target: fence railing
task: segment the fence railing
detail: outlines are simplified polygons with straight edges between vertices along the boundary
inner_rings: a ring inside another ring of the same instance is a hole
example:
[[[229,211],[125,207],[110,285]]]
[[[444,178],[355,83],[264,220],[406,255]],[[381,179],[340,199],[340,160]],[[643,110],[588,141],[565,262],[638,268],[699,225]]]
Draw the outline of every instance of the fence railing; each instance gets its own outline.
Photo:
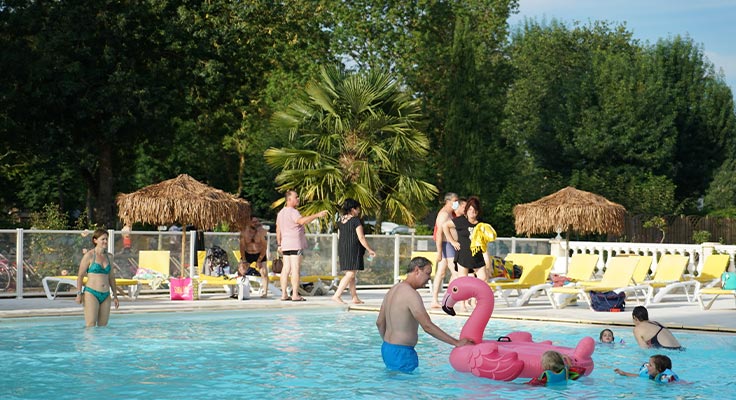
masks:
[[[76,275],[84,252],[93,246],[90,231],[10,230],[0,230],[0,297],[23,297],[24,293],[31,295],[42,291],[42,279],[47,276]],[[138,253],[143,250],[170,250],[169,275],[196,275],[196,231],[188,232],[184,238],[181,232],[157,231],[119,231],[109,230],[108,250],[113,256],[113,265],[118,277],[129,278],[136,274]],[[430,236],[403,235],[368,235],[367,238],[377,253],[376,257],[366,262],[365,269],[358,276],[360,286],[390,285],[396,282],[415,251],[436,251],[435,244]],[[652,269],[656,271],[656,259],[664,253],[684,254],[690,258],[689,273],[699,271],[706,256],[714,251],[731,255],[733,268],[733,258],[736,254],[736,246],[726,246],[712,243],[703,245],[605,242],[572,242],[568,253],[601,253],[600,268],[609,257],[624,253],[655,255]],[[337,234],[307,234],[309,248],[305,251],[302,267],[302,275],[338,275]],[[509,253],[556,254],[555,272],[565,273],[564,241],[546,239],[510,238],[501,237],[488,245],[490,255],[504,257]],[[239,250],[239,237],[237,233],[206,232],[204,236],[204,247],[219,246],[228,252],[231,265],[237,265],[233,250]],[[268,260],[272,259],[277,255],[274,234],[268,234]],[[183,263],[181,253],[183,237],[186,241]]]

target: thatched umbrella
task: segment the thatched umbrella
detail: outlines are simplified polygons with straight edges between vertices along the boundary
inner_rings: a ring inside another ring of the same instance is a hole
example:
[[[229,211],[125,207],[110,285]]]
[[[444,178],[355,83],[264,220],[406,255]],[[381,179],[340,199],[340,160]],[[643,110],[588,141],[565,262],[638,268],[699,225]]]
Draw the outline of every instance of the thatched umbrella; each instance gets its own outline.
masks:
[[[589,233],[605,233],[618,234],[623,233],[625,209],[622,205],[610,201],[599,195],[584,191],[578,190],[573,187],[567,187],[559,191],[530,203],[516,205],[513,209],[515,220],[515,229],[517,233],[528,234],[536,234],[566,231],[566,265],[567,265],[569,242],[569,232],[573,231],[584,234]]]
[[[135,222],[157,225],[167,225],[177,223],[182,224],[182,242],[181,253],[182,267],[184,262],[186,235],[186,225],[193,225],[203,230],[212,229],[220,222],[226,222],[236,227],[240,228],[250,220],[250,204],[244,200],[218,189],[213,188],[198,181],[186,174],[182,174],[175,178],[151,185],[129,194],[119,194],[116,199],[119,218],[127,225],[131,225]],[[180,275],[183,277],[183,267]]]

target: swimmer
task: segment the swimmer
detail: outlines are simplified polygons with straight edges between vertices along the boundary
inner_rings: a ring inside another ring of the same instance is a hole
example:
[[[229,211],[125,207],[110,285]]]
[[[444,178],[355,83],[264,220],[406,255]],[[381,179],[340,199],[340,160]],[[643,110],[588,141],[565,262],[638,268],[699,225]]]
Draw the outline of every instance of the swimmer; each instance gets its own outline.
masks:
[[[541,362],[543,373],[537,378],[535,378],[527,383],[536,386],[544,386],[566,384],[568,380],[577,380],[581,374],[579,371],[568,367],[562,354],[556,351],[547,351],[542,355]]]
[[[663,355],[654,355],[649,358],[649,362],[643,364],[640,369],[636,374],[623,371],[617,368],[613,371],[620,375],[630,377],[641,377],[650,379],[660,383],[665,383],[676,382],[680,380],[678,376],[672,370],[672,363],[670,357]]]

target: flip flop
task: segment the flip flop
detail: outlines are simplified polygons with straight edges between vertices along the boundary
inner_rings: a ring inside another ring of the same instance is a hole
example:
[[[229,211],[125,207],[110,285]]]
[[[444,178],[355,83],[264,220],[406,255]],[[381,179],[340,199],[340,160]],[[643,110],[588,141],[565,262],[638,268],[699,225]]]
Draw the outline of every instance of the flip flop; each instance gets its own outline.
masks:
[[[299,302],[308,301],[305,298],[302,297],[298,299],[293,299],[291,300],[295,302]]]
[[[288,298],[282,298],[279,300],[284,301],[289,301],[292,299]]]

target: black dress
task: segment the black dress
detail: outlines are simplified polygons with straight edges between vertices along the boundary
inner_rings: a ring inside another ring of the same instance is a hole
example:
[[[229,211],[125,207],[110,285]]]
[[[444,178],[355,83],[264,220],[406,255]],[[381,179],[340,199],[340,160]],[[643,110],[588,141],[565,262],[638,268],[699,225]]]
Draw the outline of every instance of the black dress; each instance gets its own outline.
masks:
[[[353,216],[344,223],[342,218],[337,222],[339,235],[338,244],[338,252],[341,271],[347,271],[364,270],[364,262],[363,258],[365,249],[360,242],[356,231],[358,227],[362,225],[360,218]]]
[[[457,232],[458,242],[460,245],[460,249],[456,252],[455,261],[457,264],[456,271],[459,265],[466,268],[471,272],[486,265],[483,255],[483,252],[478,252],[473,256],[470,248],[471,242],[470,238],[473,228],[479,223],[471,224],[465,216],[460,216],[452,220],[455,226]]]

